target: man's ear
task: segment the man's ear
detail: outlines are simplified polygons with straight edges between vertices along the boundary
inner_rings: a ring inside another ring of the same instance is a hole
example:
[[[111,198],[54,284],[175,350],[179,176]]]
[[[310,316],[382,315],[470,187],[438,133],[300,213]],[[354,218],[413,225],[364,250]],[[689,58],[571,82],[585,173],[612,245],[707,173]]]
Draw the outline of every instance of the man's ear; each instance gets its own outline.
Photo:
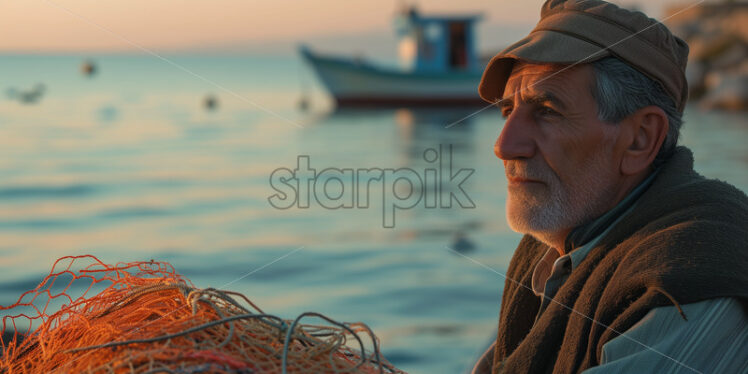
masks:
[[[625,175],[632,175],[637,174],[647,169],[652,163],[663,143],[669,128],[669,124],[668,117],[662,109],[656,106],[647,106],[636,111],[624,119],[619,125],[625,127],[624,131],[628,133],[626,137],[621,162],[621,173]]]

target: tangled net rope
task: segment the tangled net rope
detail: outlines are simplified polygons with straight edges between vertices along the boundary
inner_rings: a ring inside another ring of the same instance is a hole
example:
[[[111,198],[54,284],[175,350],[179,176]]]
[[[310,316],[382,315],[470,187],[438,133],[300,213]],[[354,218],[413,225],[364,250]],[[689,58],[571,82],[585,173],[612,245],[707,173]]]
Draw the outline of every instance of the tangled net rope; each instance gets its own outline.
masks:
[[[24,293],[14,305],[0,308],[3,313],[3,331],[12,331],[12,337],[1,340],[0,373],[206,373],[402,373],[381,356],[377,338],[367,326],[361,323],[340,323],[317,313],[304,313],[291,322],[266,313],[240,293],[209,288],[198,289],[166,262],[138,262],[107,265],[94,256],[65,256],[56,261],[49,275],[35,288]],[[300,324],[301,318],[316,317],[326,322],[321,325]]]

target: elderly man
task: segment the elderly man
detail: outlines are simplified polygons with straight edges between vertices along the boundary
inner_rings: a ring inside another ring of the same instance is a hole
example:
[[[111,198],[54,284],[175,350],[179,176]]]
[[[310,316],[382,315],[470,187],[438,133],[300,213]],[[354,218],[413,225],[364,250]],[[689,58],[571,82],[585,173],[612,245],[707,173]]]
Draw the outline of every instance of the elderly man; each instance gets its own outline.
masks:
[[[655,20],[599,0],[549,0],[543,5],[540,22],[528,36],[496,55],[486,67],[479,90],[482,98],[499,106],[506,122],[495,145],[495,154],[503,161],[508,182],[507,219],[512,229],[525,234],[509,265],[502,300],[497,339],[473,369],[473,373],[708,373],[748,373],[748,250],[748,199],[744,193],[725,183],[706,179],[693,171],[693,158],[688,148],[676,146],[688,89],[684,73],[689,47]]]

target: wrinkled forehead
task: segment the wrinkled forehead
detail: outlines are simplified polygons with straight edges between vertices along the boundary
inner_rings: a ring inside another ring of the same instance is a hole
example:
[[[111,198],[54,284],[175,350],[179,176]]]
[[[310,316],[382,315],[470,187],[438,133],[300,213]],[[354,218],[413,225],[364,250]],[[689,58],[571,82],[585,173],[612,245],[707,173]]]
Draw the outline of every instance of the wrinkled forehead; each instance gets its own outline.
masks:
[[[553,64],[535,64],[522,61],[517,61],[513,66],[504,90],[504,98],[523,92],[546,91],[559,91],[558,93],[565,92],[572,90],[576,91],[582,89],[587,93],[591,93],[594,82],[593,68],[588,64],[569,65]]]

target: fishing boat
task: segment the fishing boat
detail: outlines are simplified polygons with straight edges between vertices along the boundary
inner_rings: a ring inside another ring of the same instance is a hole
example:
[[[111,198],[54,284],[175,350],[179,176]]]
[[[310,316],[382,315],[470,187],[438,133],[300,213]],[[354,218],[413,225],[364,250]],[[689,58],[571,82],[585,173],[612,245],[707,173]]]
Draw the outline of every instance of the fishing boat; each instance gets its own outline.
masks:
[[[455,15],[423,16],[413,7],[399,13],[394,21],[398,42],[399,68],[379,66],[360,58],[346,57],[320,54],[303,45],[299,49],[300,54],[311,66],[324,86],[333,97],[338,106],[366,106],[370,107],[385,106],[458,106],[486,104],[478,97],[477,89],[483,67],[476,51],[474,24],[481,19],[480,15]]]

